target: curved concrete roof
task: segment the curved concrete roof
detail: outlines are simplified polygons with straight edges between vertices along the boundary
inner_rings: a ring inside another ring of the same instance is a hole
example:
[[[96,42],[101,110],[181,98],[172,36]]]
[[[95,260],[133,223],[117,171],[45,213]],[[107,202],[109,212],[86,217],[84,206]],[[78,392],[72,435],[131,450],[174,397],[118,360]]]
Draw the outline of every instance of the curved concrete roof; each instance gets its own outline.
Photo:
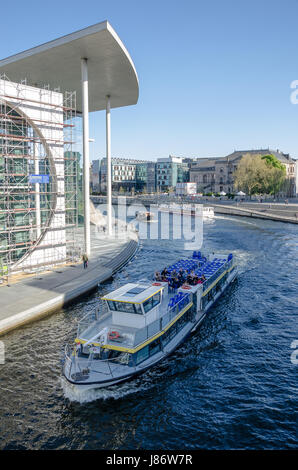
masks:
[[[60,87],[61,92],[77,90],[77,111],[82,111],[81,96],[81,58],[88,58],[89,98],[89,111],[95,111],[105,109],[106,104],[105,99],[106,95],[111,95],[111,108],[137,104],[139,91],[138,77],[130,55],[114,30],[108,22],[104,21],[12,56],[0,61],[0,73],[5,73],[10,80],[18,82],[26,78],[27,84],[39,87],[49,84],[51,89]]]

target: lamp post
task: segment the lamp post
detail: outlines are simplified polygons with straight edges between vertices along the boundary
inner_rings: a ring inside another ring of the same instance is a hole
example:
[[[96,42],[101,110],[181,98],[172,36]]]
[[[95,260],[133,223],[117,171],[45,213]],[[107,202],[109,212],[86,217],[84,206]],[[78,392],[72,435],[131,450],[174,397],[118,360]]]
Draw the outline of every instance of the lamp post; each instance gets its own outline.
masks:
[[[106,97],[106,152],[107,174],[107,232],[110,237],[112,234],[112,174],[111,151],[111,137],[110,114],[110,97],[108,94]]]
[[[89,256],[91,251],[90,230],[90,172],[89,149],[89,106],[88,99],[89,101],[88,90],[88,62],[86,58],[82,58],[81,61],[82,92],[82,106],[83,128],[83,177],[84,199],[84,230],[85,252],[86,255]]]

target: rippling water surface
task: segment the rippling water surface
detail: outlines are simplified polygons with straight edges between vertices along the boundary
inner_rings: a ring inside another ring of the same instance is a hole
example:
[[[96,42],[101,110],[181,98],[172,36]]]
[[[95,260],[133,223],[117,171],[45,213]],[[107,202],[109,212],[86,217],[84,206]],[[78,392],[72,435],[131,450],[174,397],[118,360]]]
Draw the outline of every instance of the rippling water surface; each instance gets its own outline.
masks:
[[[142,278],[185,254],[182,241],[144,240],[136,257],[110,282],[99,288],[97,292],[82,299],[48,318],[22,328],[2,337],[6,350],[6,364],[0,366],[0,388],[1,402],[0,449],[199,449],[229,449],[233,448],[260,449],[297,448],[297,367],[290,362],[292,340],[298,339],[297,318],[297,251],[298,231],[295,225],[259,220],[221,217],[204,225],[204,249],[236,253],[239,267],[239,277],[212,309],[199,331],[169,358],[160,365],[131,382],[105,390],[91,391],[81,394],[76,393],[61,380],[61,361],[64,343],[73,341],[76,330],[76,322],[97,304],[98,297],[124,283]]]

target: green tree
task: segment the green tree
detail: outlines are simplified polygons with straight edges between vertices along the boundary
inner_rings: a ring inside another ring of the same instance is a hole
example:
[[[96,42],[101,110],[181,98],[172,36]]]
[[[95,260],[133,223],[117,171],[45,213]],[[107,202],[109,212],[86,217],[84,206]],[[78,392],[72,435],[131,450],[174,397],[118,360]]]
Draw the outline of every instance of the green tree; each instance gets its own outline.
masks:
[[[270,154],[262,156],[261,157],[263,161],[264,159],[269,167],[274,167],[285,171],[285,167],[274,155]]]
[[[259,155],[246,154],[241,160],[239,164],[237,169],[234,174],[234,184],[236,189],[243,191],[250,196],[262,192],[264,179],[266,172],[267,167],[265,161],[263,161]]]
[[[286,169],[284,165],[273,155],[265,155],[260,158],[266,163],[268,171],[266,173],[264,184],[264,192],[276,195],[281,189],[285,185],[286,177]]]
[[[284,165],[282,165],[276,157],[272,155],[267,155],[263,156],[258,154],[253,155],[251,154],[246,154],[240,162],[237,169],[234,174],[234,182],[236,189],[241,190],[250,195],[257,194],[275,194],[279,192],[285,181],[286,177],[286,173]]]

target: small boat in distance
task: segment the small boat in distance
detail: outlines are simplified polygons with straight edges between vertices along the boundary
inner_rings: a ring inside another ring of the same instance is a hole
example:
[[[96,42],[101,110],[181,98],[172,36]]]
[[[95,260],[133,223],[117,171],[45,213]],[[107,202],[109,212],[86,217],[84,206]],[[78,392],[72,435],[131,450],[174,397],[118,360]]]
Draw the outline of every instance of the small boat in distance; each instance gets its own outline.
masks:
[[[140,374],[157,364],[170,354],[193,332],[198,328],[212,306],[237,275],[237,268],[234,262],[233,254],[203,254],[194,251],[192,258],[183,258],[163,271],[162,281],[141,280],[137,282],[125,284],[102,298],[107,309],[101,312],[95,311],[90,313],[79,322],[77,336],[72,346],[66,346],[63,374],[68,383],[81,390],[105,387],[120,383]],[[172,281],[176,281],[178,272],[187,275],[178,288]],[[192,286],[188,279],[198,279]]]
[[[203,210],[203,218],[214,218],[214,208],[212,207],[205,207],[204,205]]]
[[[150,222],[154,221],[154,214],[148,211],[136,211],[135,216],[138,221],[145,222]]]

